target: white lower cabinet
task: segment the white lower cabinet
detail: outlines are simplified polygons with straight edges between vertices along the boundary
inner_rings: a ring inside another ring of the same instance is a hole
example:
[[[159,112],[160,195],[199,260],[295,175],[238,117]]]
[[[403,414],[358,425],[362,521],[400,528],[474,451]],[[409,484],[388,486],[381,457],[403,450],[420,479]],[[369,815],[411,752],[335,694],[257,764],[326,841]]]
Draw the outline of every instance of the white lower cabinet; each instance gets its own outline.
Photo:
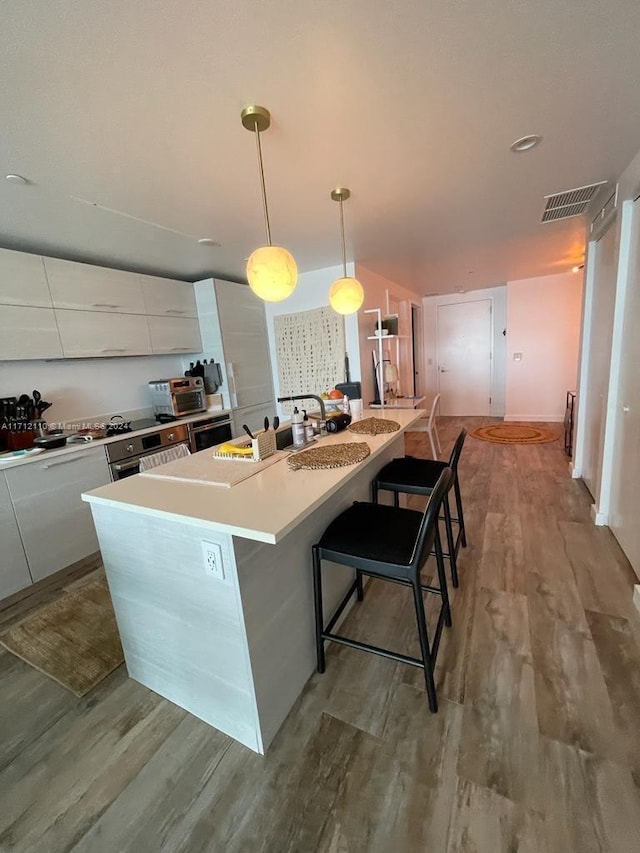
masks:
[[[48,458],[45,453],[42,459],[5,471],[6,479],[32,579],[37,581],[97,551],[98,545],[89,505],[80,500],[82,493],[108,483],[110,479],[104,448],[98,447]]]
[[[32,581],[7,485],[4,472],[0,472],[0,600],[5,598],[30,585]]]
[[[202,346],[198,319],[174,317],[163,317],[149,315],[148,319],[151,344],[153,353],[178,353],[182,352],[193,353],[201,352]]]
[[[147,318],[142,315],[93,311],[55,310],[64,357],[108,357],[150,354],[151,350]]]

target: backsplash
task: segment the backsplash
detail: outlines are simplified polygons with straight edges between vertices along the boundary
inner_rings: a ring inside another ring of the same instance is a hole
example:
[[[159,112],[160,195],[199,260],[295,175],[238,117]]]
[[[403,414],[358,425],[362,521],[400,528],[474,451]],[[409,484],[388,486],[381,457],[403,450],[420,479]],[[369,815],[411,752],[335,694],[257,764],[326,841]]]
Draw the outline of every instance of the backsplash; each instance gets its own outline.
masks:
[[[0,397],[19,395],[23,393],[30,395],[35,388],[54,405],[46,412],[46,419],[51,422],[67,421],[94,416],[98,413],[117,413],[150,409],[150,401],[147,384],[150,380],[183,375],[193,357],[160,355],[143,357],[49,361],[0,362]]]

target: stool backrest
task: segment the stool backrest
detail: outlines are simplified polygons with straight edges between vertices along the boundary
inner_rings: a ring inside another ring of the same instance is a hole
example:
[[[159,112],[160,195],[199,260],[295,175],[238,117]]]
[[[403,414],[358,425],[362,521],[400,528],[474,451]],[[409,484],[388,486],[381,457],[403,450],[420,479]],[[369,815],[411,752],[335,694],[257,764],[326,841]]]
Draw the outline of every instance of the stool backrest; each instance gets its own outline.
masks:
[[[416,541],[410,564],[413,569],[419,571],[424,561],[425,555],[429,554],[433,548],[441,505],[452,484],[454,477],[454,473],[451,468],[447,467],[441,473],[431,494],[427,505],[425,509]]]
[[[457,471],[457,467],[467,433],[467,430],[463,428],[459,434],[453,447],[449,462],[449,467],[455,472]]]

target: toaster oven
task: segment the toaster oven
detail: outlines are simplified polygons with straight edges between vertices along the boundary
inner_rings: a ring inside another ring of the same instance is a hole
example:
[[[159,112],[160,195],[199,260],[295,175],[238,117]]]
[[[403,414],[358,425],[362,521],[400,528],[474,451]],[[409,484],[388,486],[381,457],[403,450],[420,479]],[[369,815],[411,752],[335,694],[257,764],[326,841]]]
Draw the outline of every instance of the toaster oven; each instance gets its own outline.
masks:
[[[204,380],[200,377],[178,377],[173,378],[150,381],[149,385],[154,415],[159,419],[175,418],[206,411]]]

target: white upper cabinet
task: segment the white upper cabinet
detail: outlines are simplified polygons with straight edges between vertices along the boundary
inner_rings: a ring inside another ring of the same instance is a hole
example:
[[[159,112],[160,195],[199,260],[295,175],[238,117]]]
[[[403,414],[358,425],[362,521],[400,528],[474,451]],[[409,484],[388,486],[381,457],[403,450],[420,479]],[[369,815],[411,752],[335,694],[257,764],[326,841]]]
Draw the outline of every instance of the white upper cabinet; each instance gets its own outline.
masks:
[[[28,307],[0,304],[0,360],[46,359],[59,358],[63,356],[54,310],[50,308]]]
[[[44,269],[42,257],[36,255],[3,249],[0,249],[0,304],[51,308],[52,305]]]
[[[44,258],[44,265],[49,283],[52,301],[55,308],[115,313],[145,314],[145,305],[140,277],[134,273],[52,258]]]
[[[199,324],[197,319],[174,317],[165,317],[148,315],[148,321],[152,353],[194,353],[202,351],[202,347]]]
[[[94,311],[56,310],[56,314],[64,358],[69,358],[126,356],[151,354],[151,347],[147,319],[144,315],[110,313]]]
[[[179,281],[152,276],[142,275],[141,277],[147,314],[168,317],[197,318],[197,312],[194,288],[192,283]]]

